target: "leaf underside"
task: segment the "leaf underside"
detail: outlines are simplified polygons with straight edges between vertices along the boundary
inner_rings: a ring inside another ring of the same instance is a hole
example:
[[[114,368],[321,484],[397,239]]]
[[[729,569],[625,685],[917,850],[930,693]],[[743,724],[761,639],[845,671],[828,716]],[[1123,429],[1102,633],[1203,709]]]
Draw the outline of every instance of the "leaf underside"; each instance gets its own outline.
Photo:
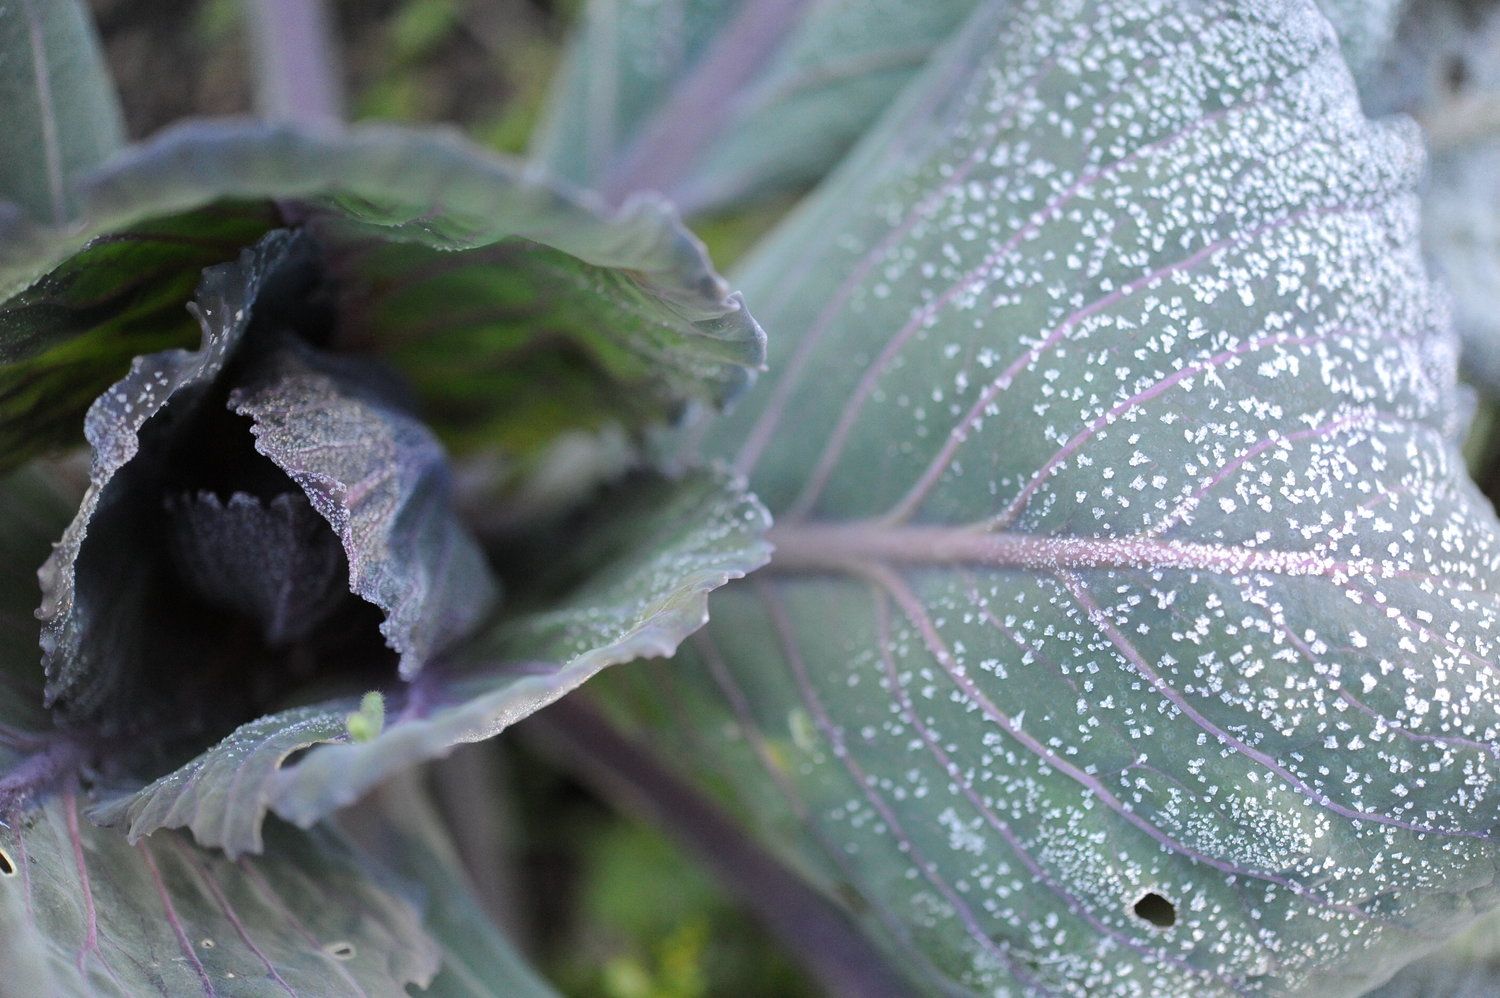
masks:
[[[774,336],[770,373],[733,413],[703,434],[708,453],[733,459],[777,518],[772,565],[713,599],[712,621],[673,667],[610,673],[599,688],[654,741],[855,909],[927,989],[1017,993],[1359,993],[1496,903],[1500,699],[1495,680],[1495,515],[1464,476],[1454,342],[1424,271],[1417,240],[1419,151],[1410,123],[1366,120],[1330,27],[1311,2],[1183,3],[984,3],[963,32],[821,191],[761,247],[740,278]]]
[[[182,311],[201,268],[230,260],[267,230],[294,221],[317,229],[336,283],[340,348],[387,357],[412,376],[426,417],[444,437],[466,444],[536,445],[562,429],[620,423],[630,427],[673,419],[689,401],[718,407],[744,387],[763,358],[764,335],[664,202],[635,198],[611,215],[447,134],[368,125],[332,137],[283,125],[199,122],[178,127],[122,153],[77,181],[79,212],[62,228],[0,217],[0,445],[10,465],[74,440],[88,402],[123,373],[132,355],[193,343],[193,326]],[[507,371],[521,392],[484,391],[482,377]],[[467,366],[453,378],[455,357]]]

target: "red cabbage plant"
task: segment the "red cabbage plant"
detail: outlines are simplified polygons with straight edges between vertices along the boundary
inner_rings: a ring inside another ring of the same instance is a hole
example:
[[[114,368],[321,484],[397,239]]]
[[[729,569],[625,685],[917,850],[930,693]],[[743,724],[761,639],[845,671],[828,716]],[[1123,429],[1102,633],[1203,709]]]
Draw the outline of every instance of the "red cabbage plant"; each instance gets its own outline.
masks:
[[[1489,993],[1500,864],[1500,523],[1459,450],[1473,424],[1480,481],[1494,476],[1487,297],[1499,272],[1491,192],[1465,195],[1493,149],[1484,12],[1309,0],[602,0],[586,10],[527,161],[505,160],[450,132],[342,123],[314,6],[257,4],[263,120],[191,120],[129,145],[87,15],[69,0],[0,5],[0,413],[6,641],[0,659],[0,992],[22,994],[549,994],[479,906],[411,769],[531,716],[560,754],[702,854],[830,994],[1155,995]],[[725,282],[682,220],[750,211],[772,198],[798,201]]]

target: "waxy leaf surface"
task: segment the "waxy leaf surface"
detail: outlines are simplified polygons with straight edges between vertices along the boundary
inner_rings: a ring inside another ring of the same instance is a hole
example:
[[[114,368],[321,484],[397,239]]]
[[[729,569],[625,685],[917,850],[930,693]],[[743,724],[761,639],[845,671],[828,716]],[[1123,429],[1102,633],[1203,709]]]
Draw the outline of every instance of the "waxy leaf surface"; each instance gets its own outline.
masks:
[[[1188,3],[1073,0],[983,4],[963,33],[820,192],[763,245],[741,277],[773,336],[770,376],[703,441],[709,453],[732,457],[776,517],[773,564],[713,600],[712,621],[654,699],[680,701],[648,735],[859,912],[927,990],[1019,994],[1358,993],[1498,902],[1500,698],[1495,679],[1497,523],[1457,456],[1456,346],[1418,248],[1419,147],[1411,122],[1366,120],[1328,21],[1305,0]]]

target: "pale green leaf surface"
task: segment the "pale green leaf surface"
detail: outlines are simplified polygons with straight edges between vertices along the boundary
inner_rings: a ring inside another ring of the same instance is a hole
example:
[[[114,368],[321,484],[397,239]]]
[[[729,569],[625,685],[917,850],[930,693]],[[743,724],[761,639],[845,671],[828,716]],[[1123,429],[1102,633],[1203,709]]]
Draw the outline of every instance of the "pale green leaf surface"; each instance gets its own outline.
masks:
[[[564,429],[616,421],[630,427],[672,419],[688,400],[719,406],[745,386],[764,357],[764,335],[666,204],[644,196],[609,214],[585,197],[524,176],[521,167],[444,133],[368,125],[331,136],[286,125],[196,121],[126,150],[78,181],[79,212],[62,226],[0,220],[0,452],[12,465],[46,447],[73,442],[84,409],[137,355],[191,342],[193,330],[182,309],[202,267],[229,260],[268,229],[304,222],[317,232],[335,279],[341,346],[381,356],[412,378],[426,417],[445,438],[533,447]]]
[[[1495,675],[1497,526],[1457,455],[1456,346],[1420,260],[1416,187],[1422,159],[1411,123],[1366,120],[1330,26],[1311,2],[1075,2],[986,3],[956,42],[817,195],[764,244],[740,276],[773,336],[770,376],[704,438],[708,453],[733,458],[776,517],[773,564],[714,599],[712,618],[658,700],[649,736],[854,909],[931,990],[999,994],[1351,994],[1372,986],[1498,901],[1500,701]]]
[[[974,7],[974,0],[848,0],[816,4],[803,0],[599,0],[588,6],[538,135],[535,154],[550,172],[618,199],[636,190],[663,190],[688,213],[734,207],[755,196],[812,185],[833,167]]]
[[[0,199],[11,201],[32,217],[61,224],[76,208],[72,179],[113,153],[124,141],[122,114],[91,21],[89,7],[81,0],[7,0],[0,4],[0,135],[5,135],[5,155],[0,160]]]
[[[305,826],[356,800],[385,778],[416,763],[448,754],[457,745],[486,739],[577,687],[608,665],[667,654],[705,621],[707,593],[763,564],[769,554],[762,536],[768,522],[759,504],[739,487],[716,474],[694,473],[677,482],[644,483],[618,496],[602,519],[574,539],[570,556],[589,562],[587,579],[543,610],[513,614],[499,622],[493,632],[456,651],[454,662],[431,664],[404,687],[387,691],[386,723],[379,734],[363,742],[350,739],[342,726],[355,701],[343,700],[277,714],[242,727],[188,765],[132,795],[110,802],[94,811],[97,820],[124,825],[133,841],[162,827],[190,827],[202,844],[220,846],[235,855],[259,849],[260,822],[267,809]],[[290,752],[321,743],[291,766],[278,768]]]

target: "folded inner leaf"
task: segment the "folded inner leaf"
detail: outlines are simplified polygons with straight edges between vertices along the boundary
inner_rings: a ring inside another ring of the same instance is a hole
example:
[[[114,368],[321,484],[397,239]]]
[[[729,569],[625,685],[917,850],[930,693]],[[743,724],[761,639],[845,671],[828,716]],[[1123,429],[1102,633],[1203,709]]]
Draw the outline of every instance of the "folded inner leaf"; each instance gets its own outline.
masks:
[[[593,514],[538,542],[538,560],[517,564],[506,585],[530,605],[511,610],[489,631],[457,650],[448,662],[427,667],[408,684],[387,687],[384,729],[368,740],[350,739],[344,719],[358,705],[354,698],[335,698],[249,723],[191,762],[136,793],[110,800],[91,811],[95,820],[124,826],[133,840],[164,827],[190,827],[199,843],[221,847],[232,855],[260,851],[263,814],[269,809],[301,825],[311,825],[337,808],[352,803],[385,778],[420,761],[445,755],[459,744],[486,739],[565,694],[609,665],[668,654],[705,622],[707,593],[761,566],[770,554],[762,536],[769,523],[763,508],[736,483],[720,475],[700,471],[679,481],[647,480],[611,492]],[[293,765],[281,768],[290,753],[316,745]]]
[[[399,678],[410,680],[445,651],[472,635],[493,609],[498,593],[483,551],[456,515],[443,448],[402,405],[399,379],[365,359],[332,356],[310,342],[323,331],[323,267],[312,236],[276,231],[238,262],[208,270],[196,306],[205,339],[202,349],[147,355],[90,410],[89,434],[95,448],[93,478],[81,508],[45,567],[43,617],[49,700],[77,731],[91,738],[132,737],[139,745],[99,762],[112,782],[153,775],[247,721],[309,699],[347,698]],[[342,715],[329,727],[299,711],[294,729],[310,738],[342,735]],[[244,763],[278,766],[284,754],[262,748]],[[254,797],[233,804],[252,811],[258,828],[260,805]]]
[[[228,404],[236,412],[251,419],[256,448],[296,482],[342,543],[351,590],[380,608],[385,618],[379,629],[399,656],[400,677],[410,680],[430,659],[470,634],[491,609],[498,595],[483,553],[452,508],[450,478],[443,449],[422,423],[361,383],[358,370],[311,349],[290,343],[260,357],[230,392]]]
[[[193,646],[192,610],[173,599],[174,582],[162,550],[168,542],[164,521],[175,468],[173,454],[199,417],[211,418],[215,386],[251,324],[255,300],[268,281],[306,266],[306,245],[283,233],[275,233],[233,263],[206,271],[194,305],[203,340],[198,351],[175,349],[136,358],[128,375],[108,388],[89,408],[85,431],[92,447],[91,480],[79,510],[42,569],[42,637],[49,703],[61,703],[75,718],[107,713],[113,726],[132,716],[143,723],[181,708],[181,703],[150,702],[156,694],[171,700],[196,685],[186,663],[204,648]]]
[[[35,566],[67,521],[66,490],[45,474],[26,472],[0,479],[5,528],[0,534],[0,674],[0,901],[0,989],[7,993],[88,998],[96,995],[154,993],[393,995],[433,980],[445,945],[436,937],[450,929],[425,925],[436,900],[326,832],[302,832],[280,822],[267,829],[268,855],[232,861],[171,831],[132,846],[117,830],[96,828],[83,814],[88,805],[79,770],[100,752],[124,747],[85,731],[59,730],[41,708],[43,677],[36,663]],[[401,869],[445,878],[444,911],[466,903],[457,880],[428,849],[411,857],[395,851],[386,858]]]

